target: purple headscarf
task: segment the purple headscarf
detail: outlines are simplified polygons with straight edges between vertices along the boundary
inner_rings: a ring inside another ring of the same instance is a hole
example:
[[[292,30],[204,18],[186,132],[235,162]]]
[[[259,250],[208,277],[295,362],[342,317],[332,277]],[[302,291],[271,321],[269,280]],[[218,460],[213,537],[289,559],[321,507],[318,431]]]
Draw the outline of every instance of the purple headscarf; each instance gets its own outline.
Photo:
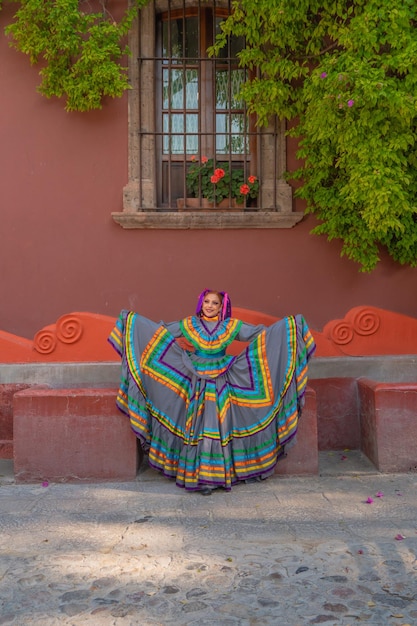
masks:
[[[214,290],[208,289],[203,290],[199,296],[197,305],[196,310],[196,315],[201,317],[202,311],[202,307],[205,296],[209,293],[213,293],[221,295],[222,300],[222,305],[220,310],[219,315],[220,320],[224,320],[231,317],[232,310],[231,309],[231,302],[227,292],[219,292]]]

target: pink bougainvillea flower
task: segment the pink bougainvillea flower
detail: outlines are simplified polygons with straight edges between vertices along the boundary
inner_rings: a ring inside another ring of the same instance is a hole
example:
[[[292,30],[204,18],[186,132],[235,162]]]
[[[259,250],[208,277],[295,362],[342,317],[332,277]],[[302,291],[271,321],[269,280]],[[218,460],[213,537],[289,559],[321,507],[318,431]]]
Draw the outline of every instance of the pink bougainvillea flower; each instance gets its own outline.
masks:
[[[349,99],[351,100],[348,100],[347,105],[348,103],[348,107],[352,107],[353,106],[355,101],[353,99]]]
[[[223,169],[219,168],[217,168],[216,170],[215,168],[214,175],[217,176],[219,180],[225,176],[225,171]]]
[[[380,498],[384,497],[384,493],[382,491],[378,491],[376,494],[376,497]]]
[[[207,163],[209,159],[208,158],[207,156],[202,156],[201,158],[201,162],[203,163]]]
[[[322,72],[320,76],[322,79],[323,79],[327,77],[327,73],[326,72]]]
[[[243,195],[247,195],[250,191],[250,189],[248,185],[246,184],[242,184],[240,188],[240,193]]]
[[[215,184],[219,182],[220,178],[215,174],[213,174],[210,179],[213,184]]]
[[[252,175],[248,177],[248,182],[252,184],[256,182],[257,181],[257,177],[253,175]]]
[[[42,487],[47,487],[49,486],[49,482],[46,480],[42,482]]]
[[[395,536],[395,540],[396,540],[400,541],[405,539],[406,537],[400,533]]]
[[[370,497],[369,496],[365,502],[368,504],[372,504],[374,502],[373,498]]]

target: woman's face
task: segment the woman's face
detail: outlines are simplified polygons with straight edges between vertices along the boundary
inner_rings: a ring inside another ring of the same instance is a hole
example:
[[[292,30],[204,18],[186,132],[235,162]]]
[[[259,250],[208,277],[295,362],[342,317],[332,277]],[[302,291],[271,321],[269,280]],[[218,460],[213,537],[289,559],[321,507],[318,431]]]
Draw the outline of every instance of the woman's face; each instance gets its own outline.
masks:
[[[217,294],[213,293],[207,293],[204,298],[202,305],[202,311],[205,316],[209,318],[216,317],[219,313],[222,305],[221,298]]]

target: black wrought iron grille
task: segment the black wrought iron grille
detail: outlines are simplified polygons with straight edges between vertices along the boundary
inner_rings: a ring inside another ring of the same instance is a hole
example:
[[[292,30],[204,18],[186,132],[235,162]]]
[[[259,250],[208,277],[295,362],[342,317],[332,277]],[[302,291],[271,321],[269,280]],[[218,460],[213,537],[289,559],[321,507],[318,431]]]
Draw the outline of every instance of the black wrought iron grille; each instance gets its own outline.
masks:
[[[239,67],[238,53],[244,46],[243,38],[229,38],[227,47],[216,57],[209,57],[207,48],[212,45],[223,21],[231,11],[231,2],[209,2],[201,0],[191,4],[187,1],[166,0],[163,11],[156,9],[155,57],[139,60],[139,72],[144,62],[153,61],[155,82],[155,121],[154,134],[157,205],[161,210],[174,210],[193,195],[200,208],[207,204],[208,181],[201,176],[197,190],[191,191],[189,176],[191,165],[208,160],[214,172],[217,167],[233,174],[233,178],[243,184],[250,178],[260,180],[258,197],[246,200],[244,209],[257,211],[262,205],[262,182],[263,169],[261,143],[269,139],[270,145],[276,146],[275,129],[259,130],[254,115],[249,115],[240,94],[241,85],[249,78],[247,70]],[[149,134],[139,123],[140,135]],[[233,190],[230,185],[229,202],[232,206]],[[215,207],[218,203],[215,193],[212,203]],[[272,158],[277,159],[275,146]]]

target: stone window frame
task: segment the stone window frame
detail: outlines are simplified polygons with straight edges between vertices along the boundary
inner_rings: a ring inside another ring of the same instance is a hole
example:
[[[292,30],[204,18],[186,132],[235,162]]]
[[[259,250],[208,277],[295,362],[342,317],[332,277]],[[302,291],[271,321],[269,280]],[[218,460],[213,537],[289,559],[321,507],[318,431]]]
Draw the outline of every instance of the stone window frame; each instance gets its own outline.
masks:
[[[200,210],[181,212],[158,209],[156,199],[156,168],[153,156],[154,145],[155,119],[154,115],[156,92],[154,87],[156,20],[157,13],[166,9],[166,0],[151,0],[139,13],[132,26],[128,43],[131,53],[128,60],[128,75],[131,88],[128,92],[128,181],[123,190],[123,212],[112,212],[112,219],[124,229],[227,229],[262,228],[291,228],[301,221],[305,213],[293,211],[292,187],[283,179],[286,168],[286,150],[285,121],[276,120],[270,127],[259,130],[259,148],[265,163],[262,178],[262,206],[255,211],[213,212]],[[193,6],[193,0],[181,0],[180,6]]]

